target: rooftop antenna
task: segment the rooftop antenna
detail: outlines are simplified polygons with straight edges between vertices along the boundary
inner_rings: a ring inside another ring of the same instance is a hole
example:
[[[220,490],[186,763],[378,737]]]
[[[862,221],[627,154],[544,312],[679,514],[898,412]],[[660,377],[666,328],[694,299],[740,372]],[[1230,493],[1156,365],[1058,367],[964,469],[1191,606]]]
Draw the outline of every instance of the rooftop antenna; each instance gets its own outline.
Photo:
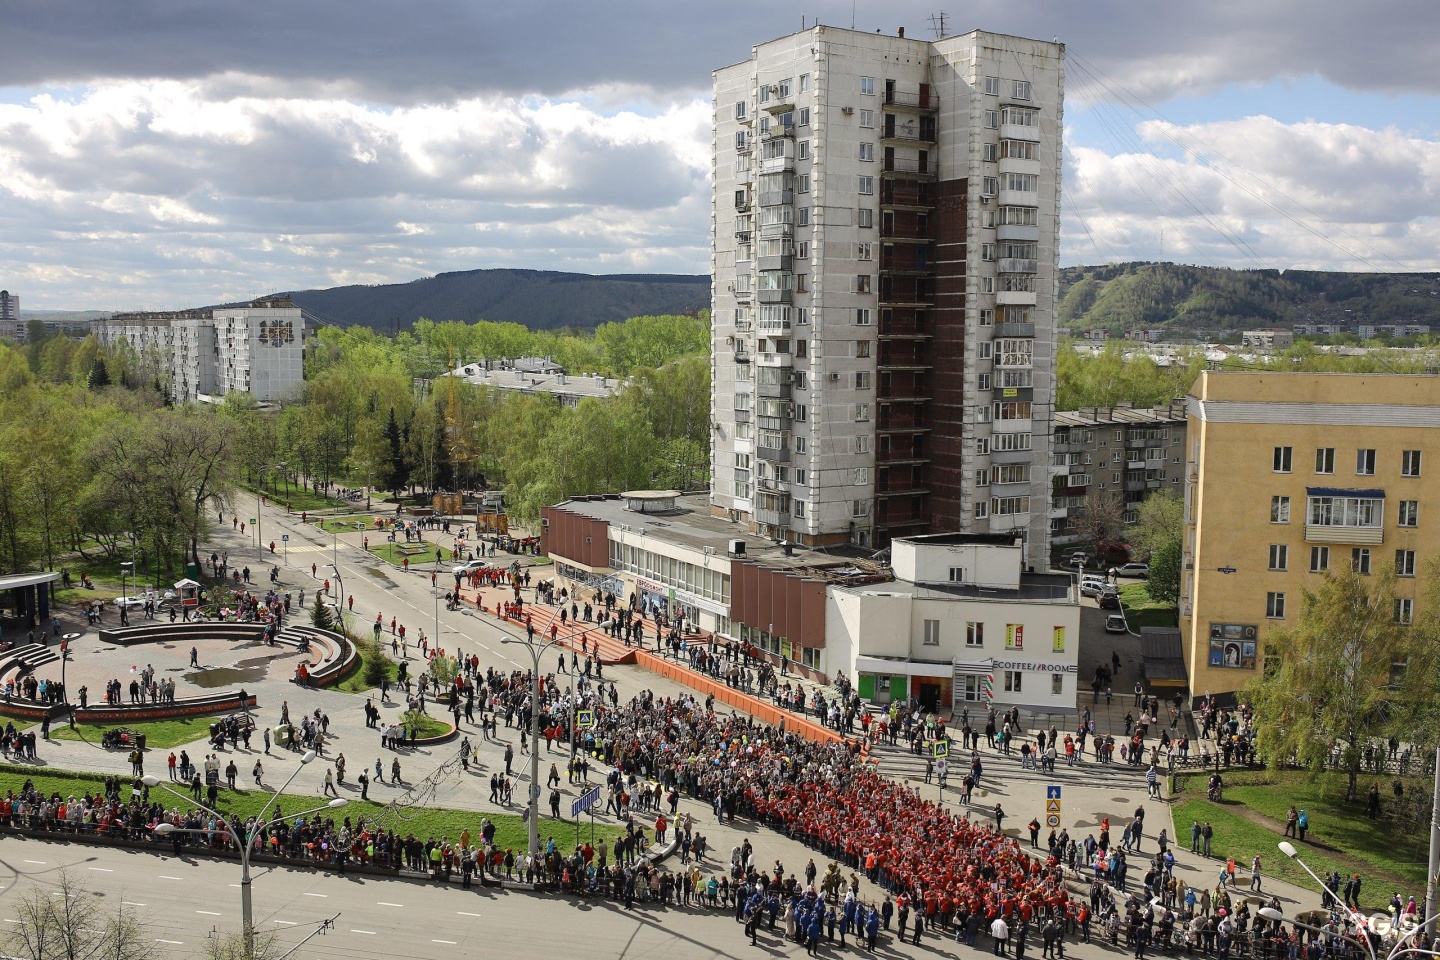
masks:
[[[942,39],[945,35],[945,23],[946,15],[944,11],[940,11],[938,14],[933,14],[929,17],[932,31],[936,39]]]
[[[852,20],[851,29],[854,30],[856,21],[856,8],[857,0],[852,0]]]

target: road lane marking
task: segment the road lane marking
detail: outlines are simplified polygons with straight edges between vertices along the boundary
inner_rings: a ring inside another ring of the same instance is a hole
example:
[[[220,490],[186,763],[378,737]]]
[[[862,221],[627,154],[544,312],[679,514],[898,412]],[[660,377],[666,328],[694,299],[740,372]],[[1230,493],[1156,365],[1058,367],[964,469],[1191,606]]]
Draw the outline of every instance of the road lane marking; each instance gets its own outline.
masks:
[[[457,914],[460,915],[478,918],[482,916],[482,914],[463,911],[457,911]]]
[[[287,925],[291,926],[298,925],[298,922],[277,919],[272,922],[278,924]]]
[[[219,916],[223,915],[220,912],[204,910],[196,910],[195,913],[200,914],[214,916]]]
[[[302,893],[303,896],[321,898],[328,898],[328,895],[319,893],[307,892]]]
[[[440,944],[457,945],[457,941],[453,941],[438,939],[432,939],[431,942]]]
[[[179,881],[183,881],[184,878],[179,877],[175,876],[165,875],[158,875],[158,878],[163,879]]]
[[[157,938],[156,942],[174,945],[183,945],[184,941],[177,941],[165,939],[161,939]]]
[[[148,905],[145,903],[141,903],[125,901],[122,901],[122,905],[128,906],[141,907],[145,907]]]
[[[391,907],[403,908],[403,904],[381,901],[383,902],[377,902],[377,905]]]
[[[45,865],[46,861],[26,859],[22,862],[29,864],[41,865]]]
[[[359,934],[368,935],[376,935],[375,931],[371,931],[351,928],[350,932]]]
[[[94,867],[93,866],[88,868],[88,870],[98,872],[114,872],[114,870],[110,868]]]

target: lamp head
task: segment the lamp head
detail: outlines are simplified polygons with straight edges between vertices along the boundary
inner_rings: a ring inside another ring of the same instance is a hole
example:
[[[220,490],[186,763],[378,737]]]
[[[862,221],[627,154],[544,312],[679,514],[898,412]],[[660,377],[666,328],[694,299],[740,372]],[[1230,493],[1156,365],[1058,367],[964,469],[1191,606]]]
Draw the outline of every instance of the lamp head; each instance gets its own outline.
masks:
[[[1281,841],[1277,846],[1283,854],[1292,859],[1298,857],[1298,852],[1294,845],[1288,841]]]
[[[308,750],[301,758],[301,764],[310,764],[317,756],[316,751],[312,750]]]
[[[1260,916],[1272,921],[1282,921],[1284,918],[1282,912],[1272,907],[1260,907],[1257,912]]]
[[[160,782],[158,778],[152,775],[148,775],[141,778],[143,784],[148,787],[153,788],[159,785]]]
[[[338,797],[330,801],[327,806],[333,809],[337,809],[346,806],[348,803],[348,799],[343,797]]]
[[[162,836],[166,836],[174,833],[177,829],[172,823],[160,823],[153,828],[154,833]]]

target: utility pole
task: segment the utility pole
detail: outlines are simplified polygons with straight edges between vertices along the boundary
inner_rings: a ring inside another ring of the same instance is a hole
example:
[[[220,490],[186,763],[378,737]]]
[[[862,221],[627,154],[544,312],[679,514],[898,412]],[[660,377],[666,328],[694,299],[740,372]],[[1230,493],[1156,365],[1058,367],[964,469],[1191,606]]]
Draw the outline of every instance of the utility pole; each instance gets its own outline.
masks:
[[[1440,747],[1437,747],[1435,761],[1435,776],[1432,794],[1432,816],[1430,824],[1430,839],[1425,904],[1425,917],[1427,921],[1435,916],[1437,880],[1437,874],[1440,874]]]

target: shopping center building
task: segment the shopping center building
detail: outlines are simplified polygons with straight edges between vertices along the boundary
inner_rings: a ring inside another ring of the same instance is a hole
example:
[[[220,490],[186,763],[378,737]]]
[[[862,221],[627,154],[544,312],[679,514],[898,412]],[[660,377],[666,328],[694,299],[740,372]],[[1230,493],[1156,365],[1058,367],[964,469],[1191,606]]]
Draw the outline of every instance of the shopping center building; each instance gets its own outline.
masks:
[[[947,708],[956,702],[993,703],[1044,715],[1074,711],[1079,630],[1079,600],[1069,575],[1026,573],[1022,538],[1005,534],[943,534],[896,539],[888,551],[810,550],[756,536],[743,525],[712,515],[706,496],[683,496],[674,491],[633,491],[622,495],[573,499],[543,510],[542,550],[554,559],[557,583],[584,598],[600,590],[651,615],[678,616],[704,632],[747,643],[773,662],[786,661],[792,671],[829,682],[841,674],[854,679],[863,698],[879,703],[914,698],[933,708]]]

